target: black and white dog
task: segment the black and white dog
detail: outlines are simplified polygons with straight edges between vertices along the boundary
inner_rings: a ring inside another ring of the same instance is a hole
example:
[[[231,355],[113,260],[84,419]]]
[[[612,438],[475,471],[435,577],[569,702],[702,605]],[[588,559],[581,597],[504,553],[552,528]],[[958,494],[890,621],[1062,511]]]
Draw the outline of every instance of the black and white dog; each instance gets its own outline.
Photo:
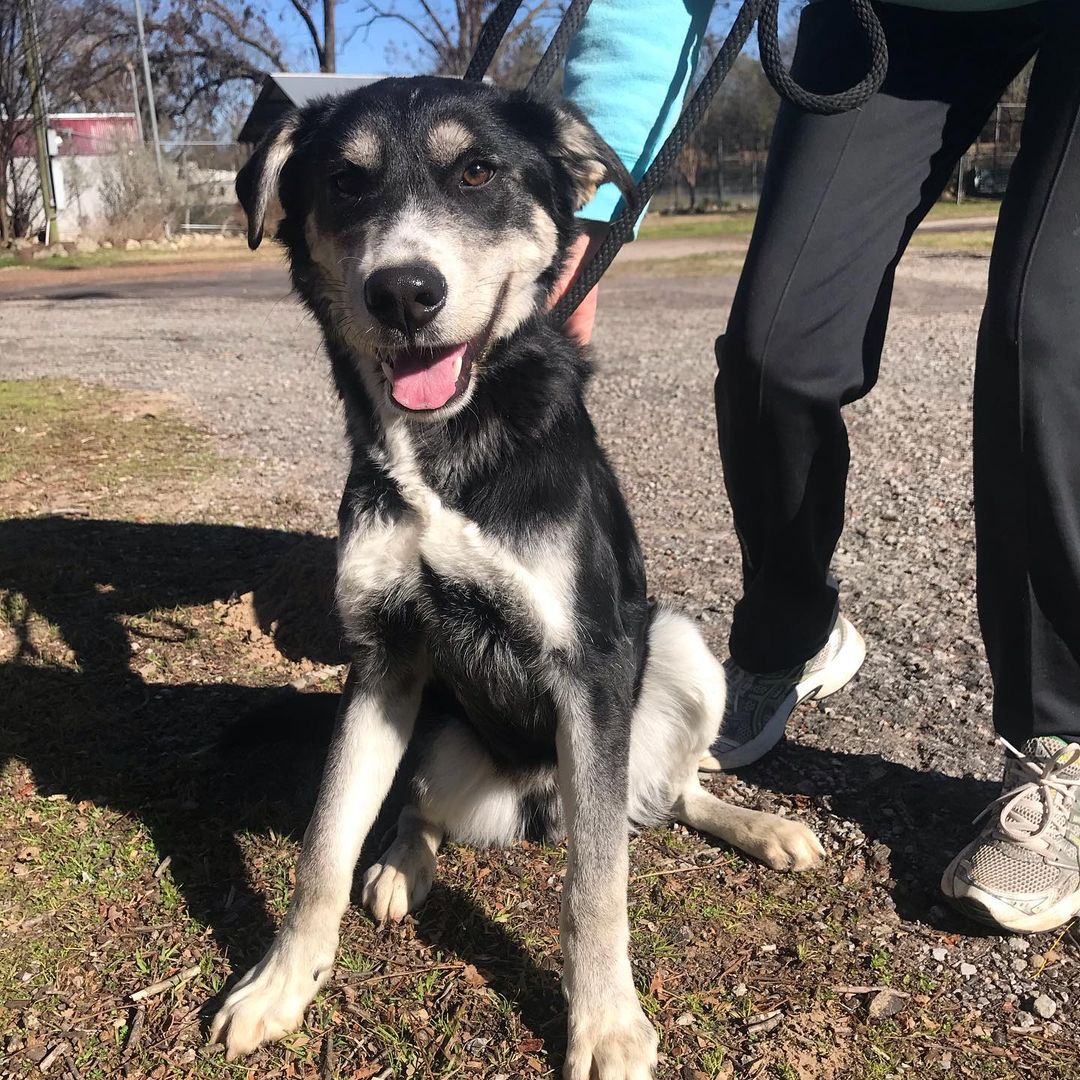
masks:
[[[823,852],[802,824],[724,804],[698,785],[696,764],[717,731],[724,704],[723,671],[689,620],[647,602],[643,558],[629,514],[583,402],[589,367],[581,350],[547,323],[543,309],[575,234],[574,213],[608,178],[630,192],[630,179],[615,155],[572,107],[455,79],[393,79],[287,114],[267,137],[236,181],[253,248],[260,242],[266,209],[276,194],[284,211],[277,235],[288,251],[294,287],[321,323],[352,446],[351,471],[341,505],[337,597],[352,662],[314,815],[304,838],[293,904],[269,953],[228,995],[211,1029],[233,1058],[294,1029],[330,971],[358,855],[410,741],[420,762],[395,840],[364,880],[364,901],[377,920],[399,920],[426,899],[442,838],[495,846],[523,837],[570,839],[561,920],[570,1036],[565,1075],[572,1080],[640,1080],[651,1075],[657,1039],[637,1000],[628,955],[628,828],[679,819],[778,868],[810,868]]]

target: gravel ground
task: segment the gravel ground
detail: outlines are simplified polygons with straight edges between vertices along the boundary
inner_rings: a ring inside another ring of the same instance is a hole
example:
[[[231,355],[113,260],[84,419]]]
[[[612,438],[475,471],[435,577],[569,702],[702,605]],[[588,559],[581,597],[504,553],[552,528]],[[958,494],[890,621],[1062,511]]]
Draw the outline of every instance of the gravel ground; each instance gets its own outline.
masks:
[[[719,781],[729,797],[757,806],[812,806],[832,848],[866,852],[844,875],[864,875],[879,905],[869,936],[888,945],[907,969],[957,975],[957,995],[996,1032],[1043,1031],[1070,1039],[1080,1028],[1072,1018],[1080,952],[1072,939],[1002,939],[980,935],[938,906],[936,884],[942,866],[968,834],[971,817],[992,797],[1001,766],[990,721],[991,690],[976,621],[970,456],[971,388],[974,347],[987,264],[982,258],[918,255],[902,264],[880,384],[873,395],[848,409],[852,455],[847,528],[835,560],[846,611],[868,640],[864,670],[845,692],[796,714],[785,748],[761,766]],[[283,292],[280,300],[186,291],[173,303],[126,299],[12,300],[0,306],[0,373],[4,377],[63,376],[173,394],[187,401],[228,450],[246,461],[254,491],[301,498],[313,528],[331,531],[345,463],[339,423],[313,324]],[[738,549],[723,491],[711,408],[712,340],[723,327],[735,280],[729,276],[652,281],[624,274],[607,284],[596,340],[598,374],[591,393],[593,411],[636,516],[648,560],[651,590],[698,619],[715,650],[722,655],[738,581]],[[1038,978],[1052,964],[1055,978]]]
[[[918,256],[904,264],[880,384],[873,396],[848,409],[853,458],[847,531],[835,559],[847,610],[869,640],[870,655],[855,691],[802,718],[795,734],[824,748],[878,754],[910,767],[987,776],[997,771],[997,755],[990,749],[989,688],[975,620],[969,452],[971,364],[986,264],[983,259]],[[340,422],[314,325],[284,290],[278,300],[185,290],[174,303],[120,298],[6,302],[0,309],[0,352],[4,377],[69,376],[126,388],[166,392],[188,401],[230,451],[247,458],[256,490],[297,492],[310,504],[312,525],[330,531],[345,472]],[[702,621],[714,646],[721,652],[738,580],[738,551],[723,491],[711,407],[712,341],[723,326],[734,285],[732,275],[659,281],[630,277],[615,278],[607,288],[596,338],[598,372],[591,405],[640,525],[655,594],[676,602]]]

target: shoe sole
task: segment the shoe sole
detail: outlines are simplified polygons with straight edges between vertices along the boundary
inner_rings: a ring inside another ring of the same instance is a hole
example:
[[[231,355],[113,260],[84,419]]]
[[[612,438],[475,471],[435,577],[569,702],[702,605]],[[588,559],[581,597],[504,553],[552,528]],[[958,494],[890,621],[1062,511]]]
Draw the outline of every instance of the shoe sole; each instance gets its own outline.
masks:
[[[1028,915],[1020,913],[991,894],[970,884],[962,884],[958,890],[955,883],[954,862],[944,872],[941,884],[941,892],[954,908],[971,919],[992,928],[1018,934],[1029,934],[1059,929],[1080,914],[1080,892],[1067,896],[1044,912]]]
[[[796,685],[755,738],[723,754],[722,758],[709,753],[702,757],[698,765],[699,771],[718,772],[743,767],[759,760],[775,747],[782,737],[791,714],[798,705],[809,700],[820,700],[832,695],[848,684],[862,666],[866,655],[865,642],[858,630],[845,619],[847,637],[840,651],[827,666]]]

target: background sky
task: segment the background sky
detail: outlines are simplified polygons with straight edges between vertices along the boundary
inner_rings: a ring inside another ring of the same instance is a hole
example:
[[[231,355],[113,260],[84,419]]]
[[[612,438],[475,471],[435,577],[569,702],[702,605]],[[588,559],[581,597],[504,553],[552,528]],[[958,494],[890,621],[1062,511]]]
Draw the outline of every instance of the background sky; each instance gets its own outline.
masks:
[[[380,20],[369,27],[356,29],[362,18],[347,0],[338,0],[338,40],[346,44],[339,48],[338,71],[344,74],[412,74],[416,72],[407,62],[408,53],[415,51],[418,41],[414,33],[401,23],[393,20]],[[293,70],[315,70],[316,64],[306,31],[289,3],[282,3],[275,28],[294,54]],[[718,33],[725,32],[740,5],[733,0],[717,0],[711,29]],[[417,0],[398,0],[397,10],[410,17],[421,17]],[[782,0],[781,7],[787,12],[801,6],[801,0]]]

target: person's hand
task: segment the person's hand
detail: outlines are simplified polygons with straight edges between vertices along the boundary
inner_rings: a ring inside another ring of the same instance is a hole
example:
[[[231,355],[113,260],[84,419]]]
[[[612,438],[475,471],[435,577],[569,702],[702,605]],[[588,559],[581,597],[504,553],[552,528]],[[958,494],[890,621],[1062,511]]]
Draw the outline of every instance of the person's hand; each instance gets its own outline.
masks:
[[[587,221],[584,225],[584,230],[571,247],[564,270],[552,292],[548,307],[552,308],[565,293],[583,266],[601,246],[609,228],[607,223]],[[564,333],[582,346],[589,344],[593,330],[598,299],[598,284],[589,293],[564,325]]]

